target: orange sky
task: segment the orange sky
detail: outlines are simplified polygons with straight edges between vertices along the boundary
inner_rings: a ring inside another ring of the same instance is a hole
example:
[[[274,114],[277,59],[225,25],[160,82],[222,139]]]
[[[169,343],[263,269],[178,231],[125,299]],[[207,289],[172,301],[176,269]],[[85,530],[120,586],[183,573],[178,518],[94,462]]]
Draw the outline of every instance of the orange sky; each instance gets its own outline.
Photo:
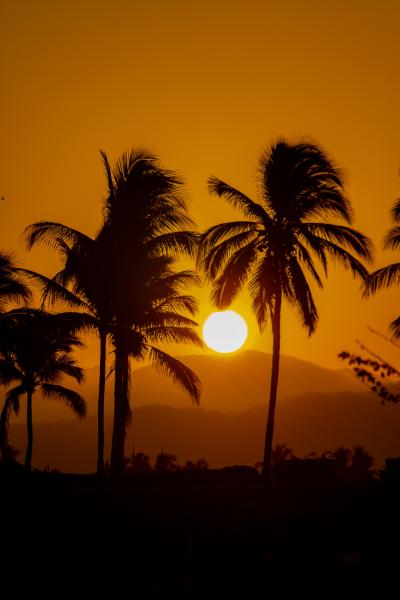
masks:
[[[399,61],[400,5],[393,0],[373,1],[336,0],[330,4],[310,0],[281,2],[246,0],[156,0],[152,2],[84,0],[2,0],[0,7],[0,62],[1,76],[0,197],[0,248],[17,251],[24,265],[51,274],[57,264],[49,251],[37,250],[26,256],[18,240],[25,225],[40,219],[57,220],[93,234],[98,226],[105,185],[98,149],[103,148],[113,160],[133,145],[144,146],[158,154],[165,166],[178,170],[186,179],[190,193],[192,213],[200,229],[233,216],[223,202],[208,196],[205,183],[211,173],[253,195],[255,164],[264,145],[278,136],[307,136],[322,145],[346,171],[349,195],[356,211],[356,226],[379,243],[389,224],[389,208],[400,194]],[[291,312],[284,313],[283,352],[335,368],[341,366],[335,356],[340,349],[355,348],[357,338],[398,361],[398,353],[366,332],[367,324],[385,332],[388,322],[400,313],[399,293],[392,289],[367,302],[361,302],[357,283],[348,275],[332,269],[324,291],[315,293],[321,315],[317,333],[309,340]],[[234,306],[249,321],[250,337],[247,346],[270,351],[270,332],[259,338],[245,293]],[[210,311],[206,290],[200,293],[202,322]],[[378,251],[376,267],[396,258]],[[96,358],[90,354],[85,359],[90,365]]]

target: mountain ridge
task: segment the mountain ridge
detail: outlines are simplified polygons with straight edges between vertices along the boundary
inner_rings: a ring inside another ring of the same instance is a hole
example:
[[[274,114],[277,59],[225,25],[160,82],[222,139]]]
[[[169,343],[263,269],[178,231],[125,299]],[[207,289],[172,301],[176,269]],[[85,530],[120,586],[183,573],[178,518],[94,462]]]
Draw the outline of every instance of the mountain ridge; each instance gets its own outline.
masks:
[[[197,373],[203,384],[203,390],[199,405],[210,410],[217,409],[230,412],[247,410],[253,406],[266,405],[268,401],[271,366],[271,355],[255,350],[247,350],[229,355],[206,354],[202,355],[189,355],[179,358]],[[345,391],[364,391],[362,385],[345,370],[333,370],[290,356],[282,355],[278,396],[279,403],[292,396],[313,392],[334,393]],[[133,408],[154,404],[184,408],[191,405],[191,401],[185,393],[167,377],[161,375],[151,366],[132,363],[131,392],[131,403]],[[35,420],[57,421],[70,418],[72,414],[68,408],[58,402],[42,399],[39,394],[34,400],[33,412]],[[96,414],[97,402],[98,370],[94,367],[85,370],[85,383],[80,386],[66,377],[65,382],[84,396],[88,406],[88,414]],[[105,412],[112,413],[113,408],[113,377],[108,377],[106,384]]]
[[[128,430],[125,448],[128,456],[134,451],[148,453],[153,461],[157,453],[162,450],[176,454],[181,464],[188,460],[206,459],[212,467],[239,464],[253,465],[262,458],[266,418],[266,406],[257,406],[241,412],[226,412],[191,406],[177,408],[152,404],[135,408],[133,426]],[[337,394],[327,394],[315,393],[289,398],[277,405],[276,424],[274,443],[287,443],[297,455],[303,456],[313,451],[322,452],[341,446],[352,447],[358,444],[365,446],[375,457],[377,466],[381,465],[387,456],[398,456],[400,452],[400,407],[393,405],[382,407],[377,397],[370,393],[341,392]],[[95,471],[97,440],[97,422],[95,416],[89,416],[86,420],[78,421],[73,419],[56,422],[34,422],[33,465],[47,466],[69,472],[91,472]],[[17,422],[10,421],[9,441],[23,452],[26,444],[26,428],[20,417]],[[105,415],[106,456],[109,456],[112,428],[112,415]]]

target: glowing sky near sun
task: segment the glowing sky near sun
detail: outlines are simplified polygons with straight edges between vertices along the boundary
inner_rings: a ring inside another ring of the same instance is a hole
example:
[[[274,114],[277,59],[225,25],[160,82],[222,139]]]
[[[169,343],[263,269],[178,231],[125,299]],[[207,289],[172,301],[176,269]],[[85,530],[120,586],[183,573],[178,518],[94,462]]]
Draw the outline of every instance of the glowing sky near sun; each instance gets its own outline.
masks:
[[[98,150],[105,149],[113,160],[135,143],[157,153],[166,167],[177,170],[185,177],[193,216],[200,228],[240,216],[207,194],[206,179],[212,174],[255,196],[254,169],[263,146],[280,134],[292,139],[302,134],[321,144],[345,170],[348,192],[356,212],[355,226],[372,237],[378,246],[389,223],[389,208],[400,195],[400,125],[399,121],[400,87],[398,83],[400,4],[390,1],[339,0],[322,6],[318,0],[275,2],[256,0],[215,1],[159,0],[149,3],[131,0],[71,2],[67,0],[1,1],[0,65],[2,77],[0,124],[0,198],[0,248],[16,251],[22,265],[53,274],[58,265],[53,253],[42,248],[26,255],[18,239],[25,225],[41,219],[61,221],[91,234],[98,228],[106,185]],[[367,324],[383,332],[399,311],[398,293],[394,289],[362,303],[357,281],[333,267],[324,291],[314,293],[321,317],[316,335],[308,339],[295,314],[285,308],[282,329],[282,352],[332,367],[341,367],[335,355],[341,350],[354,347],[356,338],[380,351],[380,341],[367,332]],[[246,347],[270,351],[271,339],[269,328],[260,338],[245,292],[232,307],[248,322],[249,334]],[[200,302],[199,324],[214,310],[209,301],[208,289],[194,290]],[[375,266],[382,266],[397,256],[378,250]],[[96,361],[96,351],[83,355],[90,365]],[[390,358],[392,349],[382,351]]]

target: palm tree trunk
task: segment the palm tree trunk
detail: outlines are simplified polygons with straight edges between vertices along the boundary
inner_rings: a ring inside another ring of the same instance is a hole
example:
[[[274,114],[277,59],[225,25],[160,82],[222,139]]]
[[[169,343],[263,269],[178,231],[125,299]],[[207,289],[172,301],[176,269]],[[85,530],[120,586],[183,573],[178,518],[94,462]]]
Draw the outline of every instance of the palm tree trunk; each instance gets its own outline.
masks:
[[[127,391],[127,374],[129,357],[127,352],[123,348],[123,344],[116,343],[115,362],[114,417],[111,457],[111,472],[112,476],[121,476],[123,472],[124,458],[125,431],[126,421],[126,406],[127,398],[125,398]]]
[[[104,474],[104,409],[105,387],[106,357],[106,344],[107,338],[106,333],[101,329],[99,333],[100,339],[100,355],[99,376],[98,399],[98,441],[97,464],[97,475],[101,478]]]
[[[271,377],[270,392],[268,416],[266,429],[262,475],[265,480],[269,483],[271,482],[271,469],[272,447],[274,429],[275,413],[279,375],[280,355],[281,321],[281,292],[279,291],[277,298],[274,312],[272,316],[272,327],[273,343],[272,362]]]
[[[26,453],[25,458],[25,470],[30,472],[31,468],[32,459],[33,437],[33,433],[32,410],[32,398],[33,394],[30,390],[27,394],[27,434],[28,436]]]

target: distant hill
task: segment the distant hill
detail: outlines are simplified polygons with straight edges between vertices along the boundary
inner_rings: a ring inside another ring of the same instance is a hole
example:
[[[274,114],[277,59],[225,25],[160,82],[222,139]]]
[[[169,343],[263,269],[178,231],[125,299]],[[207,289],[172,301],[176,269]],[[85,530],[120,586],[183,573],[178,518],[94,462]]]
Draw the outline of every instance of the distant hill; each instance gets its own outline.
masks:
[[[271,366],[271,355],[253,350],[248,350],[231,355],[197,355],[182,357],[182,361],[197,373],[203,384],[201,403],[202,408],[229,411],[241,411],[264,404],[268,401]],[[350,374],[344,370],[332,370],[289,356],[281,356],[278,398],[281,399],[312,392],[333,393],[344,391],[361,391],[365,388]],[[134,405],[139,406],[153,404],[181,407],[187,407],[190,401],[184,393],[168,379],[156,373],[151,366],[137,370],[134,374],[132,381],[132,393]]]
[[[261,405],[245,411],[225,412],[194,407],[178,408],[151,405],[136,407],[134,423],[128,433],[125,453],[130,454],[134,448],[138,451],[147,453],[153,458],[162,449],[176,454],[181,464],[189,459],[206,458],[211,466],[220,466],[234,464],[247,464],[252,465],[262,457],[266,407]],[[275,440],[280,443],[285,442],[301,457],[312,451],[320,452],[343,445],[350,447],[360,443],[374,454],[378,466],[383,463],[384,457],[400,455],[400,406],[394,405],[381,406],[377,397],[371,394],[346,392],[323,394],[314,392],[282,400],[278,403]],[[95,470],[96,436],[96,418],[92,416],[83,421],[35,422],[33,464],[73,472],[89,472]],[[24,450],[26,442],[25,426],[20,422],[11,422],[9,442]],[[111,436],[112,418],[106,416],[106,451],[108,456]]]
[[[256,406],[265,405],[268,399],[271,367],[271,355],[253,350],[248,350],[230,355],[198,355],[181,357],[182,361],[193,369],[199,376],[203,384],[201,407],[212,410],[233,411],[244,411]],[[278,397],[281,399],[313,392],[326,393],[335,393],[345,391],[360,391],[364,390],[360,383],[345,370],[331,370],[290,356],[282,356]],[[139,367],[140,363],[132,363],[132,371],[131,394],[133,407],[146,406],[153,404],[183,408],[191,406],[191,402],[187,395],[168,378],[159,374],[151,367]],[[34,419],[39,420],[49,420],[71,419],[71,412],[59,402],[42,401],[39,397],[34,407]],[[89,414],[95,414],[97,402],[98,369],[86,369],[86,382],[80,387],[75,387],[86,397]],[[107,380],[106,412],[112,412],[113,400],[113,377]]]

